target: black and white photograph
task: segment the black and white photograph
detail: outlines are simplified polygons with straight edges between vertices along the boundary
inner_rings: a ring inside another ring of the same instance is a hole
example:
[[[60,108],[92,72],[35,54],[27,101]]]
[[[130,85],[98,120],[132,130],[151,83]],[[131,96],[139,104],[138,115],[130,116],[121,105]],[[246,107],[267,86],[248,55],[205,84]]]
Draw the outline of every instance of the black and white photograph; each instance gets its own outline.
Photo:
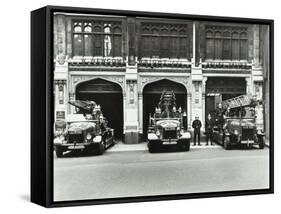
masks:
[[[53,196],[55,202],[64,201],[182,194],[250,190],[266,190],[270,188],[270,89],[270,32],[269,25],[227,21],[215,21],[142,16],[123,16],[103,14],[87,14],[57,12],[53,14],[54,114]]]

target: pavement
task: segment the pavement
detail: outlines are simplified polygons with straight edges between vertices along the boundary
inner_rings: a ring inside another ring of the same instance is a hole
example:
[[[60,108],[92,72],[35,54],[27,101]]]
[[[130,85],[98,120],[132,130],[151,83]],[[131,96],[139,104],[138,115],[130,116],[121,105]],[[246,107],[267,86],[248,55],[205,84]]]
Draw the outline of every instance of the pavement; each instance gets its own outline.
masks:
[[[144,151],[148,149],[147,146],[147,142],[142,142],[138,144],[125,144],[121,141],[117,141],[115,145],[107,150],[107,152],[116,152],[133,151]],[[197,146],[199,145],[193,146],[192,143],[190,149],[194,148],[203,149],[209,148],[207,149],[213,149],[222,147],[216,144],[212,145],[205,145],[205,143],[202,143],[201,146]]]
[[[258,189],[265,189],[269,187],[269,148],[261,150],[254,147],[246,149],[241,148],[230,150],[226,150],[219,146],[199,146],[191,147],[190,151],[185,151],[149,153],[146,147],[146,143],[134,144],[130,145],[119,142],[116,145],[109,149],[102,155],[97,156],[80,153],[67,153],[64,158],[57,158],[54,155],[54,201],[61,201],[91,199],[156,195],[207,192]]]

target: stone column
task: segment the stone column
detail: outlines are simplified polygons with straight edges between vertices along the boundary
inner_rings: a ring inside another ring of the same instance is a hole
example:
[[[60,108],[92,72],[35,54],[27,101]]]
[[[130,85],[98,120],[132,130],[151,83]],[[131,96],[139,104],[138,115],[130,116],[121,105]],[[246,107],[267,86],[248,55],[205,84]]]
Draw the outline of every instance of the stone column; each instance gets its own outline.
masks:
[[[127,117],[126,110],[126,94],[127,93],[123,92],[123,122],[124,120],[123,125],[123,134],[125,134],[126,126]]]
[[[58,104],[58,93],[59,91],[57,82],[55,79],[54,84],[54,104],[56,108]]]
[[[139,132],[142,136],[143,132],[143,96],[142,92],[139,92],[138,95],[138,105],[139,113],[138,111],[139,115],[138,113],[139,117],[138,115],[139,127]]]
[[[205,110],[206,112],[205,108],[206,104],[205,106],[206,90],[206,85],[207,77],[204,77],[202,81],[202,120],[203,130],[205,127],[205,121],[206,115],[204,114],[206,114]]]
[[[54,35],[56,43],[55,44],[55,57],[59,55],[66,55],[66,25],[65,16],[61,14],[58,14],[54,16],[54,26],[55,24],[54,31]]]
[[[69,101],[71,102],[75,101],[76,97],[75,99],[75,93],[73,92],[71,93],[69,93]],[[74,114],[75,112],[75,107],[71,105],[69,105],[69,112],[70,114]]]
[[[187,113],[188,129],[191,129],[192,119],[192,97],[191,93],[187,93]]]
[[[259,43],[260,45],[259,27],[259,25],[254,25],[253,30],[253,55],[254,65],[255,67],[259,67],[260,66],[260,62],[259,58],[260,50]]]
[[[247,77],[245,78],[246,82],[246,93],[249,94],[253,94],[253,90],[251,77]]]
[[[197,58],[196,53],[196,41],[197,43],[196,38],[196,23],[197,22],[193,21],[193,36],[192,34],[193,40],[192,55],[192,57],[194,65],[196,64],[196,56]]]
[[[66,105],[67,101],[66,96],[66,80],[61,79],[58,79],[54,80],[54,96],[55,114],[55,120],[59,119],[60,120],[65,120],[66,118]]]

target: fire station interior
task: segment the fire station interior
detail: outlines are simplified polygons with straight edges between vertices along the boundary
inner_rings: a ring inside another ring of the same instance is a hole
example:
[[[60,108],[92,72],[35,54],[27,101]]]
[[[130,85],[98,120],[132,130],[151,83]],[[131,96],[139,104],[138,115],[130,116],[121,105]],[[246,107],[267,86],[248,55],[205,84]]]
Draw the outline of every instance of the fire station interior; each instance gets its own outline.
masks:
[[[187,110],[187,92],[185,87],[181,84],[168,80],[164,79],[164,80],[157,81],[146,85],[143,90],[143,138],[146,139],[147,135],[147,131],[149,123],[149,114],[153,115],[155,111],[155,107],[157,107],[160,100],[161,95],[164,90],[170,90],[174,91],[176,99],[177,109],[180,107],[183,109],[183,112]]]
[[[229,99],[241,95],[246,94],[246,83],[245,78],[237,77],[209,77],[206,84],[206,90],[205,113],[206,111],[205,118],[207,119],[208,114],[214,112],[215,109],[221,101]]]
[[[114,129],[115,136],[118,138],[121,138],[123,134],[123,101],[122,88],[118,84],[108,81],[101,79],[96,79],[84,82],[78,85],[76,89],[76,100],[89,100],[94,101],[100,106],[104,116],[108,121],[108,126]]]

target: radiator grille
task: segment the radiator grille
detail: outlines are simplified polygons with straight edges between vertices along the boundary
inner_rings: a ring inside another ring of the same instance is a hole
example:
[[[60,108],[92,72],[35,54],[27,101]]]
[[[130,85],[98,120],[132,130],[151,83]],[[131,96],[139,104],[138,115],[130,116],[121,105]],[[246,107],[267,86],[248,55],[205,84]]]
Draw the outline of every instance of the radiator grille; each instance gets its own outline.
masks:
[[[166,139],[172,138],[170,139],[176,139],[177,138],[177,134],[176,130],[164,130],[163,133],[163,138]]]
[[[83,134],[70,134],[68,139],[68,143],[83,143]]]
[[[254,129],[252,128],[242,128],[242,140],[254,140]]]

